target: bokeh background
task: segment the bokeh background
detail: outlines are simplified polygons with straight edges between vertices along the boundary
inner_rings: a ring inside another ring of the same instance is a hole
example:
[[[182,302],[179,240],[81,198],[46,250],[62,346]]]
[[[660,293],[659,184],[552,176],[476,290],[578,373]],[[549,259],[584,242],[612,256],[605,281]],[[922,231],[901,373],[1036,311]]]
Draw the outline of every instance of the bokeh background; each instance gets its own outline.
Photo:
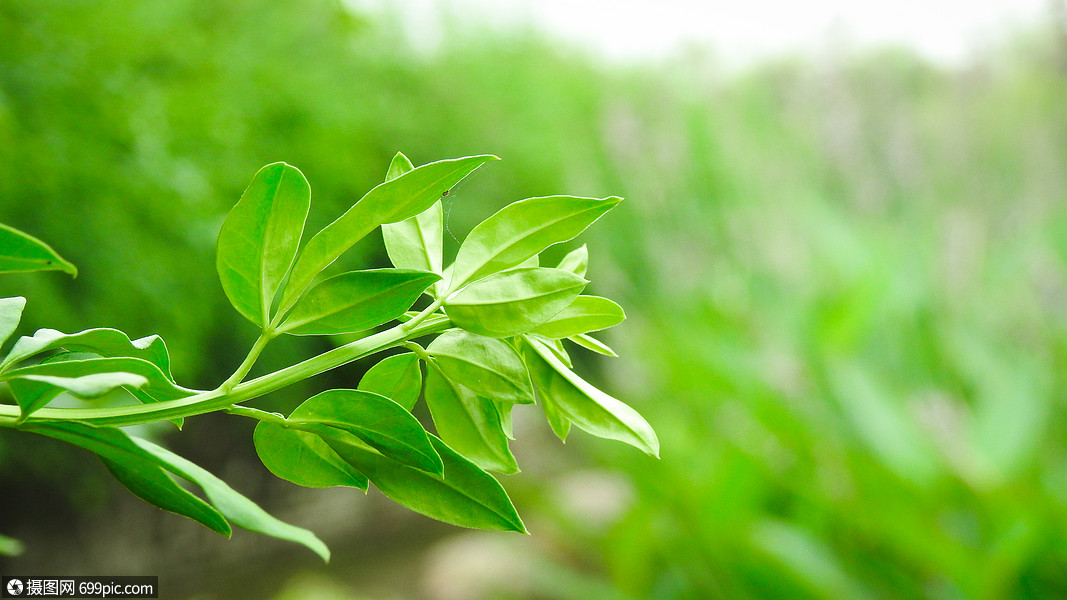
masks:
[[[179,383],[212,388],[235,368],[256,334],[227,304],[214,272],[214,239],[225,215],[259,166],[282,159],[303,169],[314,190],[309,230],[326,224],[383,178],[391,156],[401,149],[416,163],[489,152],[505,159],[479,170],[451,195],[447,215],[449,249],[480,219],[519,198],[559,193],[628,198],[576,241],[550,250],[550,258],[588,242],[593,293],[618,299],[630,319],[604,336],[622,358],[577,355],[582,373],[647,416],[663,440],[662,461],[576,431],[563,447],[534,411],[516,413],[521,474],[502,478],[533,535],[484,534],[441,525],[353,489],[306,490],[275,479],[256,460],[248,421],[219,414],[190,419],[181,435],[163,429],[154,434],[280,516],[318,532],[335,552],[328,566],[300,547],[237,530],[230,541],[132,497],[87,453],[26,434],[0,431],[0,532],[26,544],[22,556],[0,558],[2,574],[160,575],[161,597],[199,599],[745,599],[982,599],[1067,597],[1067,86],[1067,35],[1059,4],[956,61],[938,61],[907,47],[829,42],[815,52],[781,52],[739,65],[696,43],[653,58],[608,58],[520,21],[502,27],[468,10],[433,10],[433,34],[412,25],[413,13],[323,0],[0,1],[0,220],[46,240],[81,269],[76,280],[56,273],[6,277],[0,294],[30,297],[21,334],[42,326],[71,331],[102,325],[167,339]],[[326,387],[352,387],[368,364],[356,363],[258,401],[260,407],[284,411]],[[278,368],[330,347],[332,340],[297,339],[273,346],[257,369]],[[377,237],[342,258],[349,267],[383,266],[387,259]]]

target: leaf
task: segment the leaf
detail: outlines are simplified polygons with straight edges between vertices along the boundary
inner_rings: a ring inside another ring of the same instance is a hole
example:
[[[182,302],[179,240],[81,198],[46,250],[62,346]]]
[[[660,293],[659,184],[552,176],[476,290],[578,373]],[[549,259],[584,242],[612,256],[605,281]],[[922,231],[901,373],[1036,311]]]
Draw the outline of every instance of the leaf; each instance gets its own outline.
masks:
[[[558,339],[574,336],[615,326],[625,320],[625,313],[619,305],[609,299],[596,296],[578,296],[573,302],[550,320],[531,331],[544,337]]]
[[[611,357],[618,357],[618,354],[604,343],[585,334],[578,334],[580,335],[571,336],[567,338],[576,344],[594,352]]]
[[[4,344],[15,331],[21,319],[22,313],[26,304],[26,299],[23,297],[13,297],[9,298],[0,298],[0,347]]]
[[[440,274],[443,270],[443,209],[441,201],[437,201],[425,211],[401,222],[382,225],[383,237],[388,255],[393,265],[398,268],[428,271]]]
[[[558,269],[542,268],[515,269],[492,275],[470,285],[450,297],[444,304],[445,312],[456,326],[471,332],[489,337],[509,337],[527,332],[548,321],[574,301],[588,282],[579,276]]]
[[[401,152],[397,152],[397,153],[392,160],[388,169],[385,181],[390,181],[414,169],[414,167],[410,160]]]
[[[280,285],[295,259],[310,206],[310,186],[298,169],[280,161],[263,167],[256,174],[238,202],[227,216],[218,237],[216,265],[224,291],[238,312],[264,329],[269,323],[271,306]]]
[[[533,403],[533,391],[528,372],[522,358],[512,346],[498,339],[490,338],[461,331],[441,333],[426,349],[449,379],[466,387],[481,396],[505,403]]]
[[[561,340],[557,339],[544,338],[535,334],[524,334],[522,338],[534,337],[544,345],[548,349],[553,352],[558,359],[569,368],[573,369],[573,363]]]
[[[365,373],[357,386],[359,390],[375,393],[391,399],[409,411],[413,408],[422,390],[422,375],[417,356],[413,353],[404,353],[384,358]]]
[[[0,273],[58,270],[68,273],[73,276],[77,276],[77,268],[72,264],[61,257],[47,244],[36,238],[9,226],[0,223]]]
[[[618,440],[640,449],[650,455],[659,457],[659,441],[651,426],[632,408],[589,384],[569,369],[546,347],[535,338],[527,338],[525,357],[539,397],[577,427],[598,437]]]
[[[323,439],[313,433],[283,427],[274,423],[260,422],[255,429],[253,438],[256,451],[262,462],[274,475],[302,486],[317,488],[336,486],[348,486],[367,491],[369,480],[339,457]]]
[[[98,396],[120,385],[127,385],[142,389],[155,400],[166,400],[180,398],[190,395],[189,391],[178,387],[155,365],[145,360],[126,357],[98,358],[45,362],[12,370],[0,375],[0,380],[25,379],[44,382],[48,379],[71,380],[61,386],[79,396],[89,398]],[[111,379],[117,382],[125,379],[130,381],[120,383],[110,384]],[[113,378],[94,376],[98,375],[117,375]]]
[[[8,356],[0,364],[0,371],[4,370],[15,363],[46,351],[61,349],[90,352],[105,357],[127,357],[145,360],[157,366],[167,379],[172,381],[169,352],[163,339],[155,335],[132,340],[124,333],[118,330],[105,328],[96,328],[68,335],[52,329],[40,329],[31,336],[24,336],[17,340]]]
[[[440,275],[419,271],[392,269],[378,269],[344,273],[327,279],[314,286],[297,304],[277,332],[305,335],[351,333],[364,330],[397,318],[403,314],[426,288],[440,279]]]
[[[498,413],[501,422],[501,426],[504,433],[509,440],[515,440],[513,421],[513,410],[516,404],[493,400],[494,405]]]
[[[586,245],[583,245],[565,255],[557,267],[558,268],[572,272],[582,277],[586,277],[588,266],[588,251]]]
[[[362,447],[357,440],[330,438],[326,441],[343,458],[369,477],[376,487],[392,500],[414,511],[440,521],[458,526],[483,529],[526,532],[525,527],[502,486],[490,475],[431,435],[430,441],[443,460],[445,475],[437,475],[405,466]]]
[[[402,221],[415,216],[426,210],[446,192],[481,165],[498,157],[482,155],[456,159],[439,161],[423,165],[375,187],[341,216],[310,239],[299,255],[283,294],[280,308],[283,312],[293,306],[315,277],[349,248],[380,225]]]
[[[553,244],[572,239],[621,201],[618,197],[600,199],[565,196],[552,196],[522,200],[508,205],[474,228],[459,248],[449,289],[457,290],[467,283],[520,264]]]
[[[158,507],[192,519],[223,535],[230,536],[231,528],[221,513],[198,497],[178,485],[153,456],[146,453],[124,432],[116,428],[97,428],[73,422],[57,423],[25,425],[26,430],[73,444],[95,453],[121,483],[137,496]]]
[[[496,407],[491,400],[479,397],[472,391],[447,379],[431,367],[427,373],[424,395],[439,436],[452,448],[482,468],[507,473],[518,473],[518,467],[508,447],[508,442]]]
[[[301,544],[318,554],[324,561],[329,562],[330,552],[324,543],[308,530],[285,523],[270,515],[251,500],[236,491],[209,472],[190,461],[144,439],[133,438],[134,443],[157,459],[164,468],[200,486],[204,491],[210,502],[229,520],[248,530]]]
[[[335,389],[320,393],[304,402],[290,415],[289,420],[297,426],[320,424],[353,434],[384,455],[399,462],[430,472],[440,473],[443,467],[441,460],[429,442],[427,433],[417,419],[402,406],[383,396],[365,391],[345,389]]]
[[[562,442],[565,442],[571,428],[571,422],[561,413],[554,400],[550,397],[541,396],[539,391],[540,402],[543,412],[549,425],[552,430]]]
[[[20,540],[6,536],[0,534],[0,556],[17,556],[22,554],[25,550],[25,546]]]

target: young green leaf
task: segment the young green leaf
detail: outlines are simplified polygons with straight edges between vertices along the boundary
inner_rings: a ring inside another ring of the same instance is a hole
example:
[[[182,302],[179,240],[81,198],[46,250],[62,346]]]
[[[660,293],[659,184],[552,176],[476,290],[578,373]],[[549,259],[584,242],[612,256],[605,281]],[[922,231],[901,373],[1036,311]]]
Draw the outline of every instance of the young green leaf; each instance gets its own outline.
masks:
[[[573,363],[561,340],[542,337],[535,334],[524,334],[521,338],[535,338],[539,341],[547,348],[554,353],[559,360],[569,368],[573,368]]]
[[[280,285],[295,259],[310,205],[310,186],[298,169],[282,162],[266,165],[255,175],[239,201],[229,213],[219,234],[217,248],[217,268],[224,291],[237,311],[260,327],[265,328],[269,323],[271,306]]]
[[[394,156],[387,171],[385,181],[390,181],[414,169],[414,166],[408,158],[402,152],[398,152]]]
[[[72,264],[64,259],[46,243],[21,231],[0,223],[0,273],[58,270],[68,273],[73,276],[77,276],[77,268]]]
[[[433,449],[421,424],[405,408],[385,397],[371,392],[345,389],[336,389],[323,392],[307,400],[294,410],[288,419],[298,426],[316,424],[324,425],[353,434],[384,455],[397,461],[425,471],[439,473],[443,467],[441,459]],[[324,430],[320,428],[315,431],[322,436]]]
[[[550,320],[530,331],[547,338],[559,339],[574,336],[615,326],[625,320],[625,313],[619,305],[609,299],[596,296],[578,296],[573,302]]]
[[[413,353],[404,353],[384,358],[365,373],[358,385],[357,389],[378,394],[391,399],[410,411],[414,406],[422,390],[422,375],[417,356]]]
[[[17,328],[26,304],[26,299],[22,297],[13,297],[9,298],[0,298],[0,346],[2,346]]]
[[[539,392],[538,394],[542,410],[551,429],[563,443],[565,442],[571,428],[571,423],[562,413],[551,396],[544,396]]]
[[[137,496],[158,507],[192,519],[223,535],[229,536],[231,532],[230,526],[220,512],[176,483],[153,456],[147,454],[124,432],[116,428],[97,428],[73,422],[53,422],[55,423],[27,425],[26,430],[73,444],[95,453],[121,483]]]
[[[574,238],[623,199],[615,197],[601,199],[566,196],[551,196],[518,201],[505,207],[474,228],[462,244],[458,252],[449,288],[453,291],[484,276],[514,267],[552,245]]]
[[[364,330],[397,318],[403,314],[426,288],[440,279],[440,275],[421,271],[393,269],[379,269],[344,273],[327,279],[314,286],[297,304],[287,318],[278,328],[278,332],[302,335],[352,333]]]
[[[518,467],[508,447],[508,442],[496,407],[491,400],[479,397],[472,391],[447,379],[431,367],[427,373],[424,395],[439,436],[451,447],[482,468],[507,473],[518,473]]]
[[[61,349],[88,352],[111,358],[125,357],[142,359],[154,364],[166,377],[172,381],[169,352],[163,339],[155,335],[132,340],[124,333],[116,329],[98,328],[71,334],[67,334],[51,329],[40,329],[31,336],[23,336],[17,340],[8,356],[0,364],[0,372],[18,362],[46,351]]]
[[[501,340],[473,334],[463,331],[454,331],[441,334],[425,350],[434,357],[436,363],[449,379],[466,387],[481,396],[505,403],[533,403],[533,392],[529,375],[521,357],[512,346]]]
[[[616,352],[604,343],[586,334],[579,334],[566,338],[574,343],[591,351],[610,357],[619,357]]]
[[[501,423],[502,429],[506,437],[510,440],[515,440],[513,421],[513,410],[516,404],[508,402],[502,402],[495,400],[491,400],[497,410]]]
[[[458,526],[483,529],[526,532],[525,527],[502,486],[493,477],[432,435],[429,439],[444,462],[444,476],[417,470],[382,456],[365,447],[356,440],[331,437],[325,440],[339,455],[369,477],[376,487],[392,500],[414,511],[440,521]]]
[[[229,520],[248,530],[301,544],[315,552],[325,561],[329,562],[330,552],[324,543],[308,530],[288,524],[273,517],[252,501],[234,490],[224,482],[209,472],[188,460],[146,440],[138,438],[132,438],[135,444],[152,456],[166,469],[200,486],[212,504]]]
[[[588,266],[588,251],[586,245],[583,245],[565,255],[559,264],[557,268],[572,272],[582,277],[586,277]]]
[[[283,312],[293,306],[315,277],[349,248],[380,225],[406,220],[426,210],[446,192],[481,165],[498,157],[483,155],[435,162],[423,165],[375,187],[340,217],[310,239],[299,255],[283,294],[280,308]]]
[[[558,269],[542,268],[522,268],[498,273],[477,281],[451,296],[444,304],[445,312],[455,325],[470,332],[489,337],[509,337],[527,332],[549,320],[573,302],[588,282],[579,276]]]
[[[632,408],[589,384],[564,365],[553,353],[538,340],[532,337],[527,339],[525,358],[539,396],[544,401],[549,402],[568,420],[581,429],[599,437],[618,440],[631,445],[653,456],[659,456],[659,441],[651,426]]]
[[[285,427],[274,423],[260,422],[255,429],[253,438],[256,451],[262,462],[274,475],[302,486],[316,488],[339,486],[353,487],[366,491],[368,487],[368,479],[343,460],[318,436],[313,433]]]
[[[440,274],[443,269],[443,209],[441,201],[437,201],[425,211],[413,217],[396,223],[382,225],[383,237],[388,255],[394,266],[398,268],[428,271]]]

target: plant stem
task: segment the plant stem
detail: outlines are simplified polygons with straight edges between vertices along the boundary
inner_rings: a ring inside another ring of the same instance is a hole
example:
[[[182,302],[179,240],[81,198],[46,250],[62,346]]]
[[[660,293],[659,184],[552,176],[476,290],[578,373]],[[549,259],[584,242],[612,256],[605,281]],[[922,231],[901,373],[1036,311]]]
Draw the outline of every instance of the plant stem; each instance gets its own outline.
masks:
[[[262,332],[237,370],[224,382],[220,385],[219,389],[223,391],[228,391],[242,381],[256,361],[266,346],[275,336],[273,330],[267,329]]]

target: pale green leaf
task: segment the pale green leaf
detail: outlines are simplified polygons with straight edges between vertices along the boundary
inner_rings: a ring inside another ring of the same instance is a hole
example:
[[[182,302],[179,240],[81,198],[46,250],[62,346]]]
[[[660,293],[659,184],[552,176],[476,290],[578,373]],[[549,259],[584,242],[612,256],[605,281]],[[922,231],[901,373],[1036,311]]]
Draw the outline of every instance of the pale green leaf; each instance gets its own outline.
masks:
[[[421,392],[422,386],[422,375],[417,356],[412,353],[404,353],[384,358],[365,373],[357,386],[359,390],[375,393],[391,399],[410,411],[414,406]]]
[[[468,388],[480,396],[507,403],[532,403],[534,399],[530,378],[522,358],[512,346],[501,340],[473,334],[463,331],[453,331],[440,334],[426,349],[444,373],[451,380]]]
[[[616,352],[604,343],[586,334],[580,334],[566,338],[574,343],[584,348],[603,355],[611,357],[619,357]]]
[[[26,299],[22,297],[0,298],[0,346],[2,346],[14,332],[21,320],[22,313],[26,304]]]
[[[266,327],[270,319],[270,309],[280,285],[295,259],[310,205],[310,186],[299,170],[285,163],[279,162],[265,166],[255,175],[239,201],[229,213],[219,233],[217,249],[217,268],[224,291],[237,311],[260,327]]]
[[[0,223],[0,273],[57,270],[68,273],[73,276],[77,276],[77,268],[72,264],[64,259],[46,243],[21,231]]]
[[[327,279],[314,286],[297,304],[287,318],[278,328],[278,332],[302,335],[352,333],[370,328],[397,318],[403,314],[426,288],[440,279],[439,275],[421,271],[393,269],[379,269],[344,273]]]
[[[478,281],[451,296],[444,304],[445,312],[456,326],[476,334],[492,337],[508,337],[526,333],[549,320],[573,302],[588,282],[575,274],[557,269],[543,268],[522,268],[495,274]]]
[[[397,153],[392,160],[387,171],[385,181],[390,181],[414,169],[414,166],[408,158],[401,152],[397,152]]]
[[[559,339],[579,335],[612,327],[625,320],[625,313],[619,305],[609,299],[596,296],[578,296],[573,302],[550,320],[532,330],[531,332],[548,338]]]
[[[101,356],[114,358],[125,357],[142,359],[156,365],[167,378],[173,381],[171,374],[169,352],[163,339],[155,335],[132,340],[124,333],[118,330],[105,328],[96,328],[68,335],[52,329],[40,329],[31,336],[23,336],[17,340],[8,356],[0,364],[1,371],[18,362],[46,351],[62,349],[70,351],[90,352]]]
[[[398,268],[428,271],[440,274],[443,270],[443,212],[442,203],[438,201],[425,211],[401,222],[382,225],[383,238],[389,258],[394,266]]]
[[[338,456],[323,439],[313,433],[285,427],[270,422],[260,422],[256,427],[253,438],[256,451],[262,462],[274,475],[302,486],[317,488],[336,486],[347,486],[367,490],[368,482],[367,478]]]
[[[496,272],[515,267],[553,244],[572,239],[621,201],[617,196],[601,199],[566,196],[552,196],[522,200],[508,205],[474,228],[461,245],[456,258],[449,288],[454,291],[466,284]]]
[[[584,243],[583,245],[565,255],[557,267],[558,268],[572,272],[582,277],[586,277],[588,268],[588,250]]]
[[[452,448],[481,467],[505,473],[518,473],[518,467],[508,447],[508,442],[496,407],[491,400],[479,397],[472,391],[447,379],[431,367],[427,373],[424,395],[439,436]]]

